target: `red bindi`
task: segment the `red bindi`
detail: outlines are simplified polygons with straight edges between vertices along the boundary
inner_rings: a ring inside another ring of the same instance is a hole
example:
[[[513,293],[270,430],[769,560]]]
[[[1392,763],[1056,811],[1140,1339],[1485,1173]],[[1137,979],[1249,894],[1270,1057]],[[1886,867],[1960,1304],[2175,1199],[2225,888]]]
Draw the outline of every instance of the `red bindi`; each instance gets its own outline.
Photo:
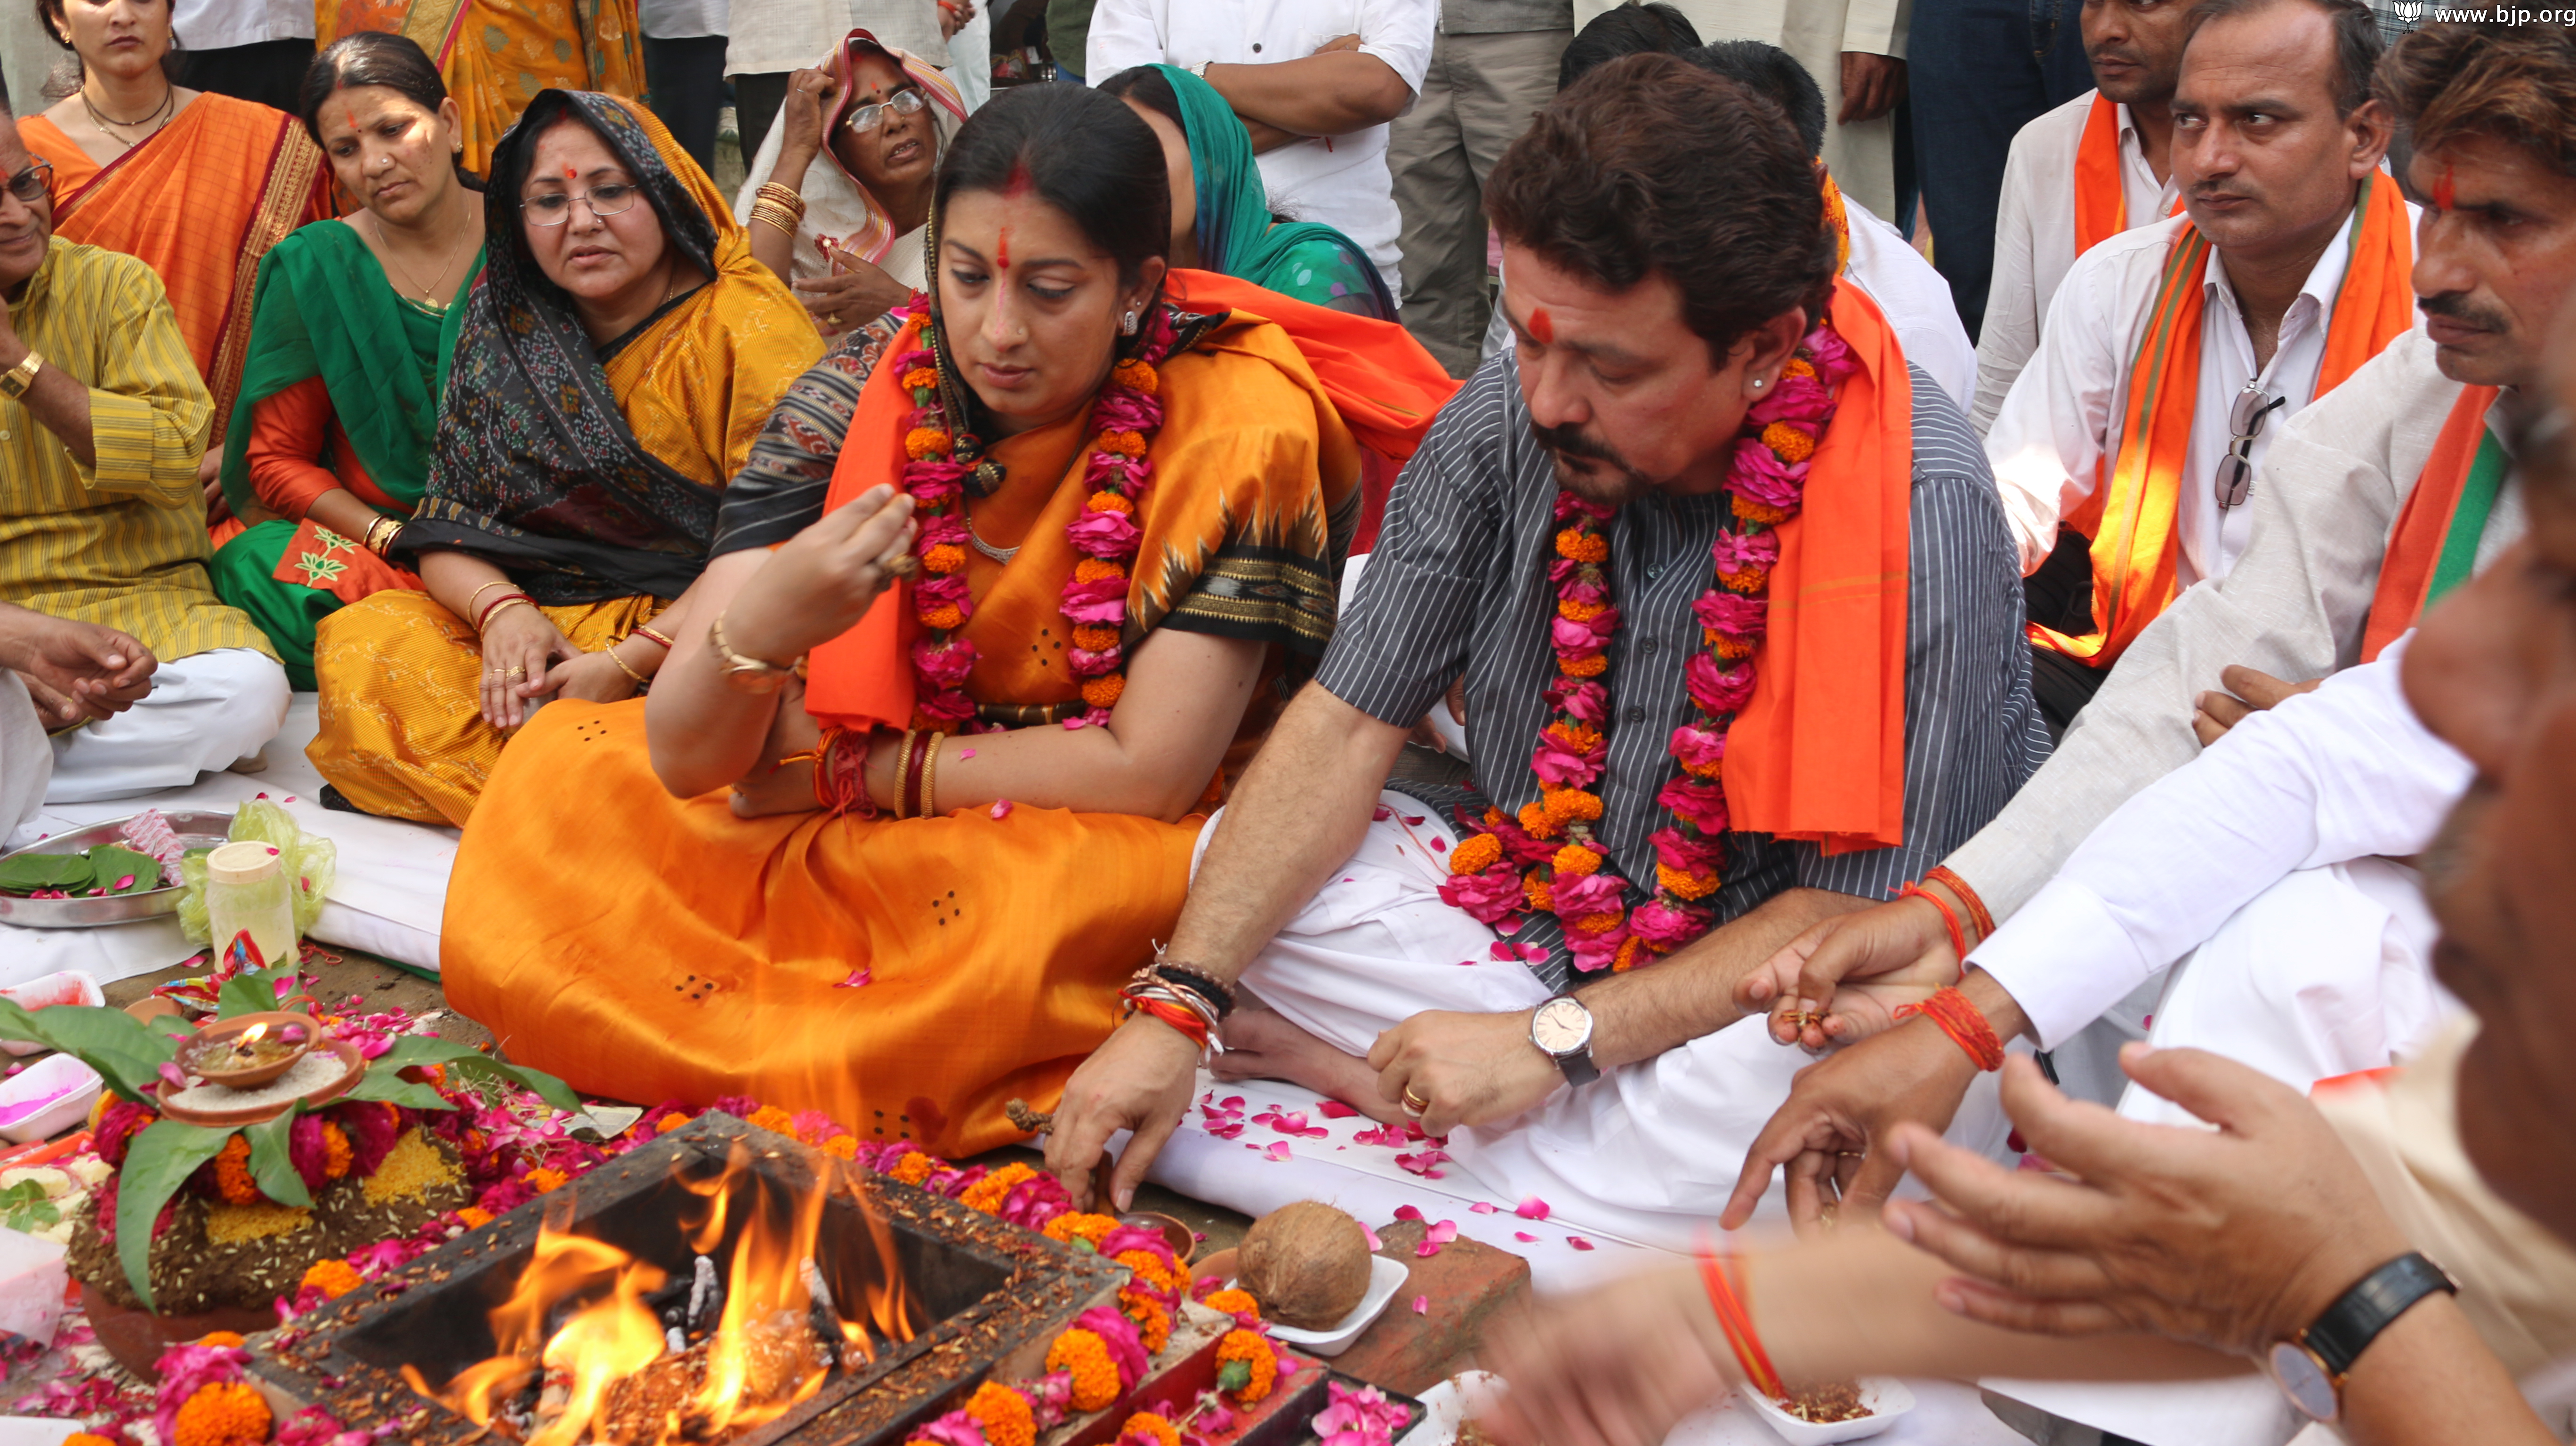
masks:
[[[1552,344],[1554,339],[1552,320],[1547,310],[1543,308],[1533,308],[1527,328],[1533,338],[1543,344]]]
[[[2456,192],[2453,167],[2446,163],[2445,169],[2434,190],[2434,199],[2438,209],[2445,211],[2453,210]]]

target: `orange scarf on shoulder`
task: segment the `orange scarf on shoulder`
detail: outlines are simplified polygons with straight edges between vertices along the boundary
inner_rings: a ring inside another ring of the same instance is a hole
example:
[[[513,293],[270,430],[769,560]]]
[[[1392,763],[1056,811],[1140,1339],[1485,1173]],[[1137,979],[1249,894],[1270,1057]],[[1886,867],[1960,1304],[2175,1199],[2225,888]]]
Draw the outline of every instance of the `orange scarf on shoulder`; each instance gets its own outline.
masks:
[[[1767,633],[1758,659],[1755,690],[1732,726],[1723,778],[1734,828],[1817,842],[1830,854],[1897,845],[1903,841],[1905,683],[1912,458],[1911,378],[1896,334],[1872,300],[1849,281],[1836,282],[1831,322],[1857,362],[1814,457],[1799,515],[1779,526],[1781,553],[1769,576]]]
[[[2096,92],[2078,148],[2074,168],[2075,255],[2080,256],[2105,239],[2146,220],[2132,222],[2127,216],[2118,120],[2118,104]],[[2183,210],[2179,199],[2172,214]]]
[[[2369,662],[2418,622],[2424,609],[2469,573],[2505,468],[2500,445],[2493,443],[2486,416],[2500,394],[2496,387],[2470,386],[2457,398],[2416,485],[2402,506],[2393,527],[2366,624],[2361,659]]]
[[[2186,225],[2175,238],[2129,377],[2115,456],[2100,471],[2093,497],[2065,524],[2091,536],[2094,631],[2077,637],[2029,623],[2031,642],[2097,668],[2108,668],[2175,597],[2180,552],[2178,524],[2185,486],[2212,486],[2212,477],[2184,478],[2199,391],[2206,270],[2212,248],[2196,228]],[[2414,318],[2411,233],[2403,199],[2394,183],[2376,171],[2364,181],[2351,219],[2350,258],[2330,318],[2315,396],[2323,396],[2410,327]]]

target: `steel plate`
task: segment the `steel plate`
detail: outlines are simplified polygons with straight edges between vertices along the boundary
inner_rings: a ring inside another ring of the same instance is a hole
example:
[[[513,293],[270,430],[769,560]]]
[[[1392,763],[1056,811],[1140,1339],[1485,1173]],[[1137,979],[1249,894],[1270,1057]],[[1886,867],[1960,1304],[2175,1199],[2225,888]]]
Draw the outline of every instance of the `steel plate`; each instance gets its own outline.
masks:
[[[183,889],[169,884],[161,888],[116,896],[35,899],[0,893],[0,923],[37,928],[90,928],[174,914]],[[26,854],[79,853],[101,843],[123,843],[121,828],[138,814],[49,837],[0,859]],[[182,810],[163,814],[184,847],[208,847],[226,842],[234,816],[230,813]]]

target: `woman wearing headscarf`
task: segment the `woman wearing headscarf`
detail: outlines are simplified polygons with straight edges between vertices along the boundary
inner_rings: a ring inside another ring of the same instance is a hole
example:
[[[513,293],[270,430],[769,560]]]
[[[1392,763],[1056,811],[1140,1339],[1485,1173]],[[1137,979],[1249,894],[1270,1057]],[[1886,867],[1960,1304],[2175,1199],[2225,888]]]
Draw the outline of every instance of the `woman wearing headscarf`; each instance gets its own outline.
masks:
[[[645,687],[687,618],[687,593],[707,558],[720,500],[783,390],[821,355],[821,342],[786,288],[757,260],[712,183],[650,114],[623,100],[585,92],[544,91],[497,148],[485,203],[487,264],[459,331],[425,497],[392,548],[397,558],[415,558],[426,592],[381,591],[322,620],[314,647],[321,730],[307,753],[345,801],[366,812],[435,823],[465,823],[507,738],[541,700],[563,696],[613,702]]]
[[[938,164],[966,112],[957,88],[937,67],[854,29],[831,54],[791,76],[780,120],[762,143],[736,204],[736,215],[748,228],[754,254],[780,276],[791,281],[826,337],[837,336],[892,310],[926,283],[922,241]]]
[[[301,117],[358,212],[288,234],[262,261],[240,391],[222,455],[224,496],[237,518],[263,517],[217,550],[210,567],[220,597],[251,615],[278,650],[295,689],[312,690],[315,628],[328,613],[385,588],[419,589],[419,577],[384,558],[424,492],[437,425],[440,382],[482,260],[484,201],[454,164],[461,114],[428,56],[403,36],[365,32],[332,43],[316,58],[303,85]]]

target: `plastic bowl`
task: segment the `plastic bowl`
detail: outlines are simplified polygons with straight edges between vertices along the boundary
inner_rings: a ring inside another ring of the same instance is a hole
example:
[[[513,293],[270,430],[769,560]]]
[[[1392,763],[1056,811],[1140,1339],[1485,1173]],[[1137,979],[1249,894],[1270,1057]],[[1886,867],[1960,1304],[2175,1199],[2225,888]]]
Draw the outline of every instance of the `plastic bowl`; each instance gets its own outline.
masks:
[[[103,1078],[78,1058],[56,1053],[0,1083],[0,1117],[9,1117],[0,1126],[0,1137],[18,1145],[44,1140],[85,1117],[103,1089]],[[48,1103],[28,1114],[13,1115],[14,1110],[31,1102],[51,1099]]]
[[[103,993],[95,978],[83,971],[67,970],[39,977],[22,984],[0,988],[0,998],[6,998],[33,1012],[60,1004],[75,1004],[95,1007],[105,1005]],[[0,1041],[0,1050],[14,1056],[23,1056],[43,1051],[48,1047],[34,1041]]]
[[[1897,1420],[1912,1410],[1916,1402],[1909,1388],[1896,1378],[1862,1377],[1859,1382],[1862,1401],[1872,1414],[1845,1422],[1809,1423],[1787,1413],[1781,1406],[1757,1390],[1747,1389],[1738,1392],[1767,1427],[1793,1446],[1821,1446],[1875,1436],[1891,1429]]]
[[[1382,1314],[1408,1281],[1411,1268],[1401,1261],[1372,1255],[1369,1287],[1360,1304],[1332,1327],[1321,1329],[1299,1329],[1273,1323],[1269,1327],[1270,1336],[1317,1356],[1328,1357],[1340,1355]]]

